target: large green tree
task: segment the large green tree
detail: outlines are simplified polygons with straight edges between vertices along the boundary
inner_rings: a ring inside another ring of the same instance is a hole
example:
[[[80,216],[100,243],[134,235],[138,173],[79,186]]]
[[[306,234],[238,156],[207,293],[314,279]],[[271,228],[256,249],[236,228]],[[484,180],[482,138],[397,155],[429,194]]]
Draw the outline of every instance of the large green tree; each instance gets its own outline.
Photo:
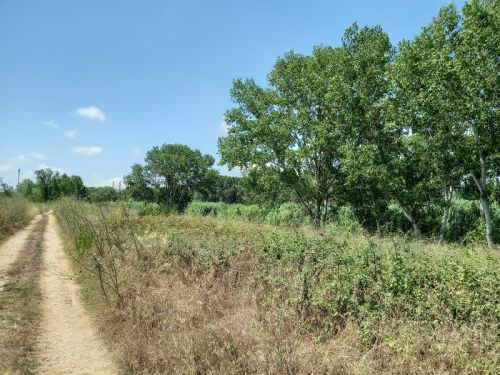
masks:
[[[63,196],[72,196],[81,199],[85,198],[87,194],[87,190],[80,176],[73,175],[69,176],[66,174],[62,174],[58,182],[60,194]]]
[[[456,55],[459,65],[459,72],[464,88],[460,94],[464,100],[463,104],[465,128],[462,142],[467,147],[468,153],[464,161],[478,190],[486,227],[486,237],[489,247],[493,246],[493,232],[490,208],[488,186],[488,180],[498,178],[500,134],[500,45],[499,41],[500,29],[500,2],[496,0],[470,0],[463,8],[463,20],[460,32],[460,44]]]
[[[41,200],[45,202],[53,200],[58,198],[61,194],[60,184],[61,177],[58,171],[52,171],[54,170],[47,168],[43,169],[39,169],[34,172],[35,176],[36,184],[40,191],[41,196]]]
[[[144,167],[134,165],[131,174],[125,177],[126,183],[133,189],[136,196],[140,196],[148,199],[150,188],[154,197],[153,199],[159,203],[174,207],[179,211],[183,210],[192,199],[194,192],[204,183],[204,178],[214,163],[214,158],[209,155],[204,155],[198,150],[194,150],[185,145],[177,144],[165,144],[158,147],[153,147],[146,155],[146,163]]]
[[[142,165],[138,164],[134,164],[131,168],[132,169],[130,174],[124,177],[124,182],[126,186],[127,191],[131,198],[141,201],[152,201],[154,197],[154,192],[150,185],[150,181],[149,177],[146,173],[145,169]]]
[[[407,151],[399,151],[398,157],[395,161],[401,168],[396,170],[401,178],[410,173],[406,185],[402,179],[404,190],[396,185],[395,195],[415,227],[418,217],[413,218],[411,210],[418,214],[428,203],[440,205],[443,211],[439,241],[443,243],[453,194],[459,185],[464,172],[462,163],[464,152],[461,140],[462,132],[462,83],[459,77],[456,56],[460,17],[455,6],[451,5],[442,9],[437,17],[413,40],[400,43],[399,52],[390,73],[393,92],[393,118],[396,128],[409,133],[401,136],[408,138],[399,144]],[[413,147],[409,153],[408,147]],[[418,148],[415,141],[420,143]]]
[[[377,130],[380,126],[380,111],[375,105],[385,93],[384,69],[390,60],[390,45],[387,35],[378,28],[365,28],[360,30],[354,25],[345,32],[342,46],[336,48],[320,46],[314,48],[311,57],[289,52],[277,61],[268,77],[268,88],[259,87],[253,80],[235,80],[230,94],[237,107],[226,112],[226,122],[229,126],[228,135],[219,139],[218,147],[223,160],[230,168],[239,167],[246,173],[272,170],[286,187],[294,192],[297,200],[301,203],[317,225],[325,219],[329,203],[338,193],[344,178],[342,167],[342,146],[348,140],[358,144],[367,136],[377,137]]]
[[[345,176],[341,200],[353,206],[358,217],[367,227],[380,229],[380,220],[388,203],[384,187],[387,176],[384,149],[390,138],[385,130],[384,105],[389,88],[387,77],[387,71],[394,57],[394,50],[390,43],[388,35],[379,27],[359,29],[355,24],[346,30],[342,40],[342,64],[337,65],[336,74],[338,84],[333,87],[330,97],[334,105],[332,115],[337,118],[342,144],[340,151],[343,172]]]

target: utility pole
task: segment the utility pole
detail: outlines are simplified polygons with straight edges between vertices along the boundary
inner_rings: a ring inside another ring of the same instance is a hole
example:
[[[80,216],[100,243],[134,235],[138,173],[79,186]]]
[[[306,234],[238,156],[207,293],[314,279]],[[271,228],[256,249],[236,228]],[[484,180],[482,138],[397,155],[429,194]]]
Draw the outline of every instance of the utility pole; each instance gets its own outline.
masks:
[[[20,182],[20,168],[18,168],[18,173],[17,188],[19,186]]]

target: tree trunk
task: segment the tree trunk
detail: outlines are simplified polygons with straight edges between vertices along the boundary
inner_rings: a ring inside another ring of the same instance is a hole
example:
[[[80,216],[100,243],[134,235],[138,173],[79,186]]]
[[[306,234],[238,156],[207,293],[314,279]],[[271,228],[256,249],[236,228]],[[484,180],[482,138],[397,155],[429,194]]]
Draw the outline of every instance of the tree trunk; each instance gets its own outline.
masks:
[[[410,222],[413,228],[414,232],[414,233],[416,236],[420,236],[421,233],[419,228],[415,220],[411,214],[409,210],[407,210],[404,206],[400,204],[401,207],[405,216]]]
[[[321,223],[321,209],[322,203],[321,205],[321,200],[317,200],[316,203],[316,209],[313,220],[313,224],[315,228],[319,228]]]
[[[445,190],[445,205],[441,224],[439,240],[438,244],[441,245],[444,243],[445,236],[447,224],[449,216],[449,212],[453,195],[453,191],[451,187],[450,188]]]
[[[479,180],[473,172],[470,173],[475,183],[478,188],[480,195],[480,201],[484,217],[486,229],[486,236],[487,244],[490,249],[493,247],[493,239],[491,218],[490,207],[486,190],[486,184],[487,180],[486,171],[485,160],[481,152],[480,154],[479,152],[480,168],[481,175]]]
[[[325,207],[324,211],[323,220],[323,224],[326,224],[328,219],[328,199],[325,199],[324,206]]]
[[[448,220],[450,207],[447,203],[447,205],[445,205],[442,219],[440,231],[439,241],[439,245],[441,245],[444,243],[446,228]]]
[[[486,236],[488,247],[491,248],[493,247],[493,243],[492,224],[491,219],[490,206],[487,197],[483,196],[482,196],[480,200],[485,221],[486,229]]]

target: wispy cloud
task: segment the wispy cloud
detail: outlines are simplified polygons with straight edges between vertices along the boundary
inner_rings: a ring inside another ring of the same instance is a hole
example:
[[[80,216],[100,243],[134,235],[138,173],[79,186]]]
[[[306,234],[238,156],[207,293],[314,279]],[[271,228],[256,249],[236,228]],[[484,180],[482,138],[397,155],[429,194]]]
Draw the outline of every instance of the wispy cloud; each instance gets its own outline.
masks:
[[[142,150],[141,149],[137,147],[133,147],[131,151],[132,151],[133,155],[137,155],[136,156],[141,154]]]
[[[48,157],[44,154],[36,152],[30,152],[29,154],[28,152],[28,157],[32,159],[41,160],[46,160],[47,158]]]
[[[102,148],[98,146],[77,146],[73,147],[73,152],[78,154],[87,155],[94,155],[99,154],[102,152]]]
[[[75,139],[77,135],[78,131],[79,130],[73,129],[71,130],[66,130],[64,133],[64,134],[66,138]]]
[[[59,124],[51,120],[50,121],[46,121],[42,123],[45,126],[50,127],[54,129],[58,128],[59,126]]]
[[[0,163],[0,171],[3,172],[11,171],[21,167],[22,166],[28,164],[36,162],[34,161],[46,160],[48,157],[44,154],[36,152],[31,152],[27,154],[21,154],[10,157],[1,162]]]
[[[91,107],[84,107],[76,109],[74,113],[74,115],[87,118],[93,120],[101,122],[104,122],[106,119],[106,114],[100,109],[94,106],[89,106]]]

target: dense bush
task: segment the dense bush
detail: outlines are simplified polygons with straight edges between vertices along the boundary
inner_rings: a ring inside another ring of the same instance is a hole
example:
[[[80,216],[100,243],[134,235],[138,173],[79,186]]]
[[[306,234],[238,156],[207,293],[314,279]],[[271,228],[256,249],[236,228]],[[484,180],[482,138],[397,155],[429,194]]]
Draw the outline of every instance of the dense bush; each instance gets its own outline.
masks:
[[[264,209],[256,205],[233,204],[229,204],[221,202],[201,202],[191,202],[187,207],[185,211],[186,214],[217,217],[227,219],[240,219],[254,221],[264,221],[266,213]]]
[[[480,213],[479,216],[475,222],[475,226],[471,227],[466,233],[462,240],[464,242],[478,242],[482,241],[485,236],[485,228],[483,219]],[[500,243],[500,205],[495,202],[490,206],[491,212],[490,211],[491,216],[493,233],[493,239],[494,243]],[[471,215],[471,213],[468,214]]]
[[[336,211],[334,217],[334,223],[342,227],[347,228],[352,230],[359,229],[360,225],[353,210],[350,206],[340,206]]]
[[[185,212],[192,215],[210,216],[227,219],[238,219],[276,225],[296,225],[308,223],[311,221],[300,205],[293,203],[285,203],[275,209],[265,209],[264,207],[257,205],[233,204],[228,204],[220,202],[192,202],[187,208]]]
[[[481,213],[479,209],[479,204],[477,201],[473,201],[462,199],[456,199],[452,202],[446,235],[447,239],[454,241],[463,241],[469,232],[477,228],[478,223],[481,219]]]
[[[174,212],[175,210],[166,206],[157,203],[149,202],[132,201],[129,203],[129,207],[137,212],[139,216],[154,215],[168,214]]]
[[[310,218],[299,204],[293,203],[285,203],[277,208],[267,208],[257,205],[231,204],[219,202],[206,202],[196,201],[189,204],[185,211],[189,215],[209,216],[228,219],[238,219],[280,226],[306,224],[311,223]],[[479,208],[479,202],[457,198],[452,203],[445,237],[447,241],[456,242],[482,242],[485,236],[483,220]],[[398,204],[393,201],[388,207],[384,214],[380,217],[381,231],[386,234],[395,234],[412,233],[411,225]],[[355,210],[350,206],[331,207],[328,213],[328,221],[332,225],[352,231],[359,229],[363,226],[356,214]],[[438,233],[434,231],[443,214],[437,206],[429,206],[419,221],[423,233],[436,236]],[[500,243],[500,209],[498,203],[493,203],[491,209],[494,237],[495,243]]]
[[[270,210],[266,216],[265,220],[267,224],[278,225],[298,225],[303,224],[310,223],[310,218],[305,212],[302,206],[295,203],[282,203],[278,208]]]
[[[396,240],[391,244],[364,238],[348,241],[330,236],[322,238],[276,232],[268,238],[262,249],[260,265],[264,282],[268,287],[272,285],[288,301],[307,312],[309,319],[326,330],[336,327],[342,322],[353,318],[362,327],[366,326],[365,335],[371,335],[379,324],[389,319],[416,320],[433,325],[437,323],[452,322],[471,324],[482,323],[500,324],[500,264],[497,257],[480,254],[465,248],[421,249],[411,244]]]

